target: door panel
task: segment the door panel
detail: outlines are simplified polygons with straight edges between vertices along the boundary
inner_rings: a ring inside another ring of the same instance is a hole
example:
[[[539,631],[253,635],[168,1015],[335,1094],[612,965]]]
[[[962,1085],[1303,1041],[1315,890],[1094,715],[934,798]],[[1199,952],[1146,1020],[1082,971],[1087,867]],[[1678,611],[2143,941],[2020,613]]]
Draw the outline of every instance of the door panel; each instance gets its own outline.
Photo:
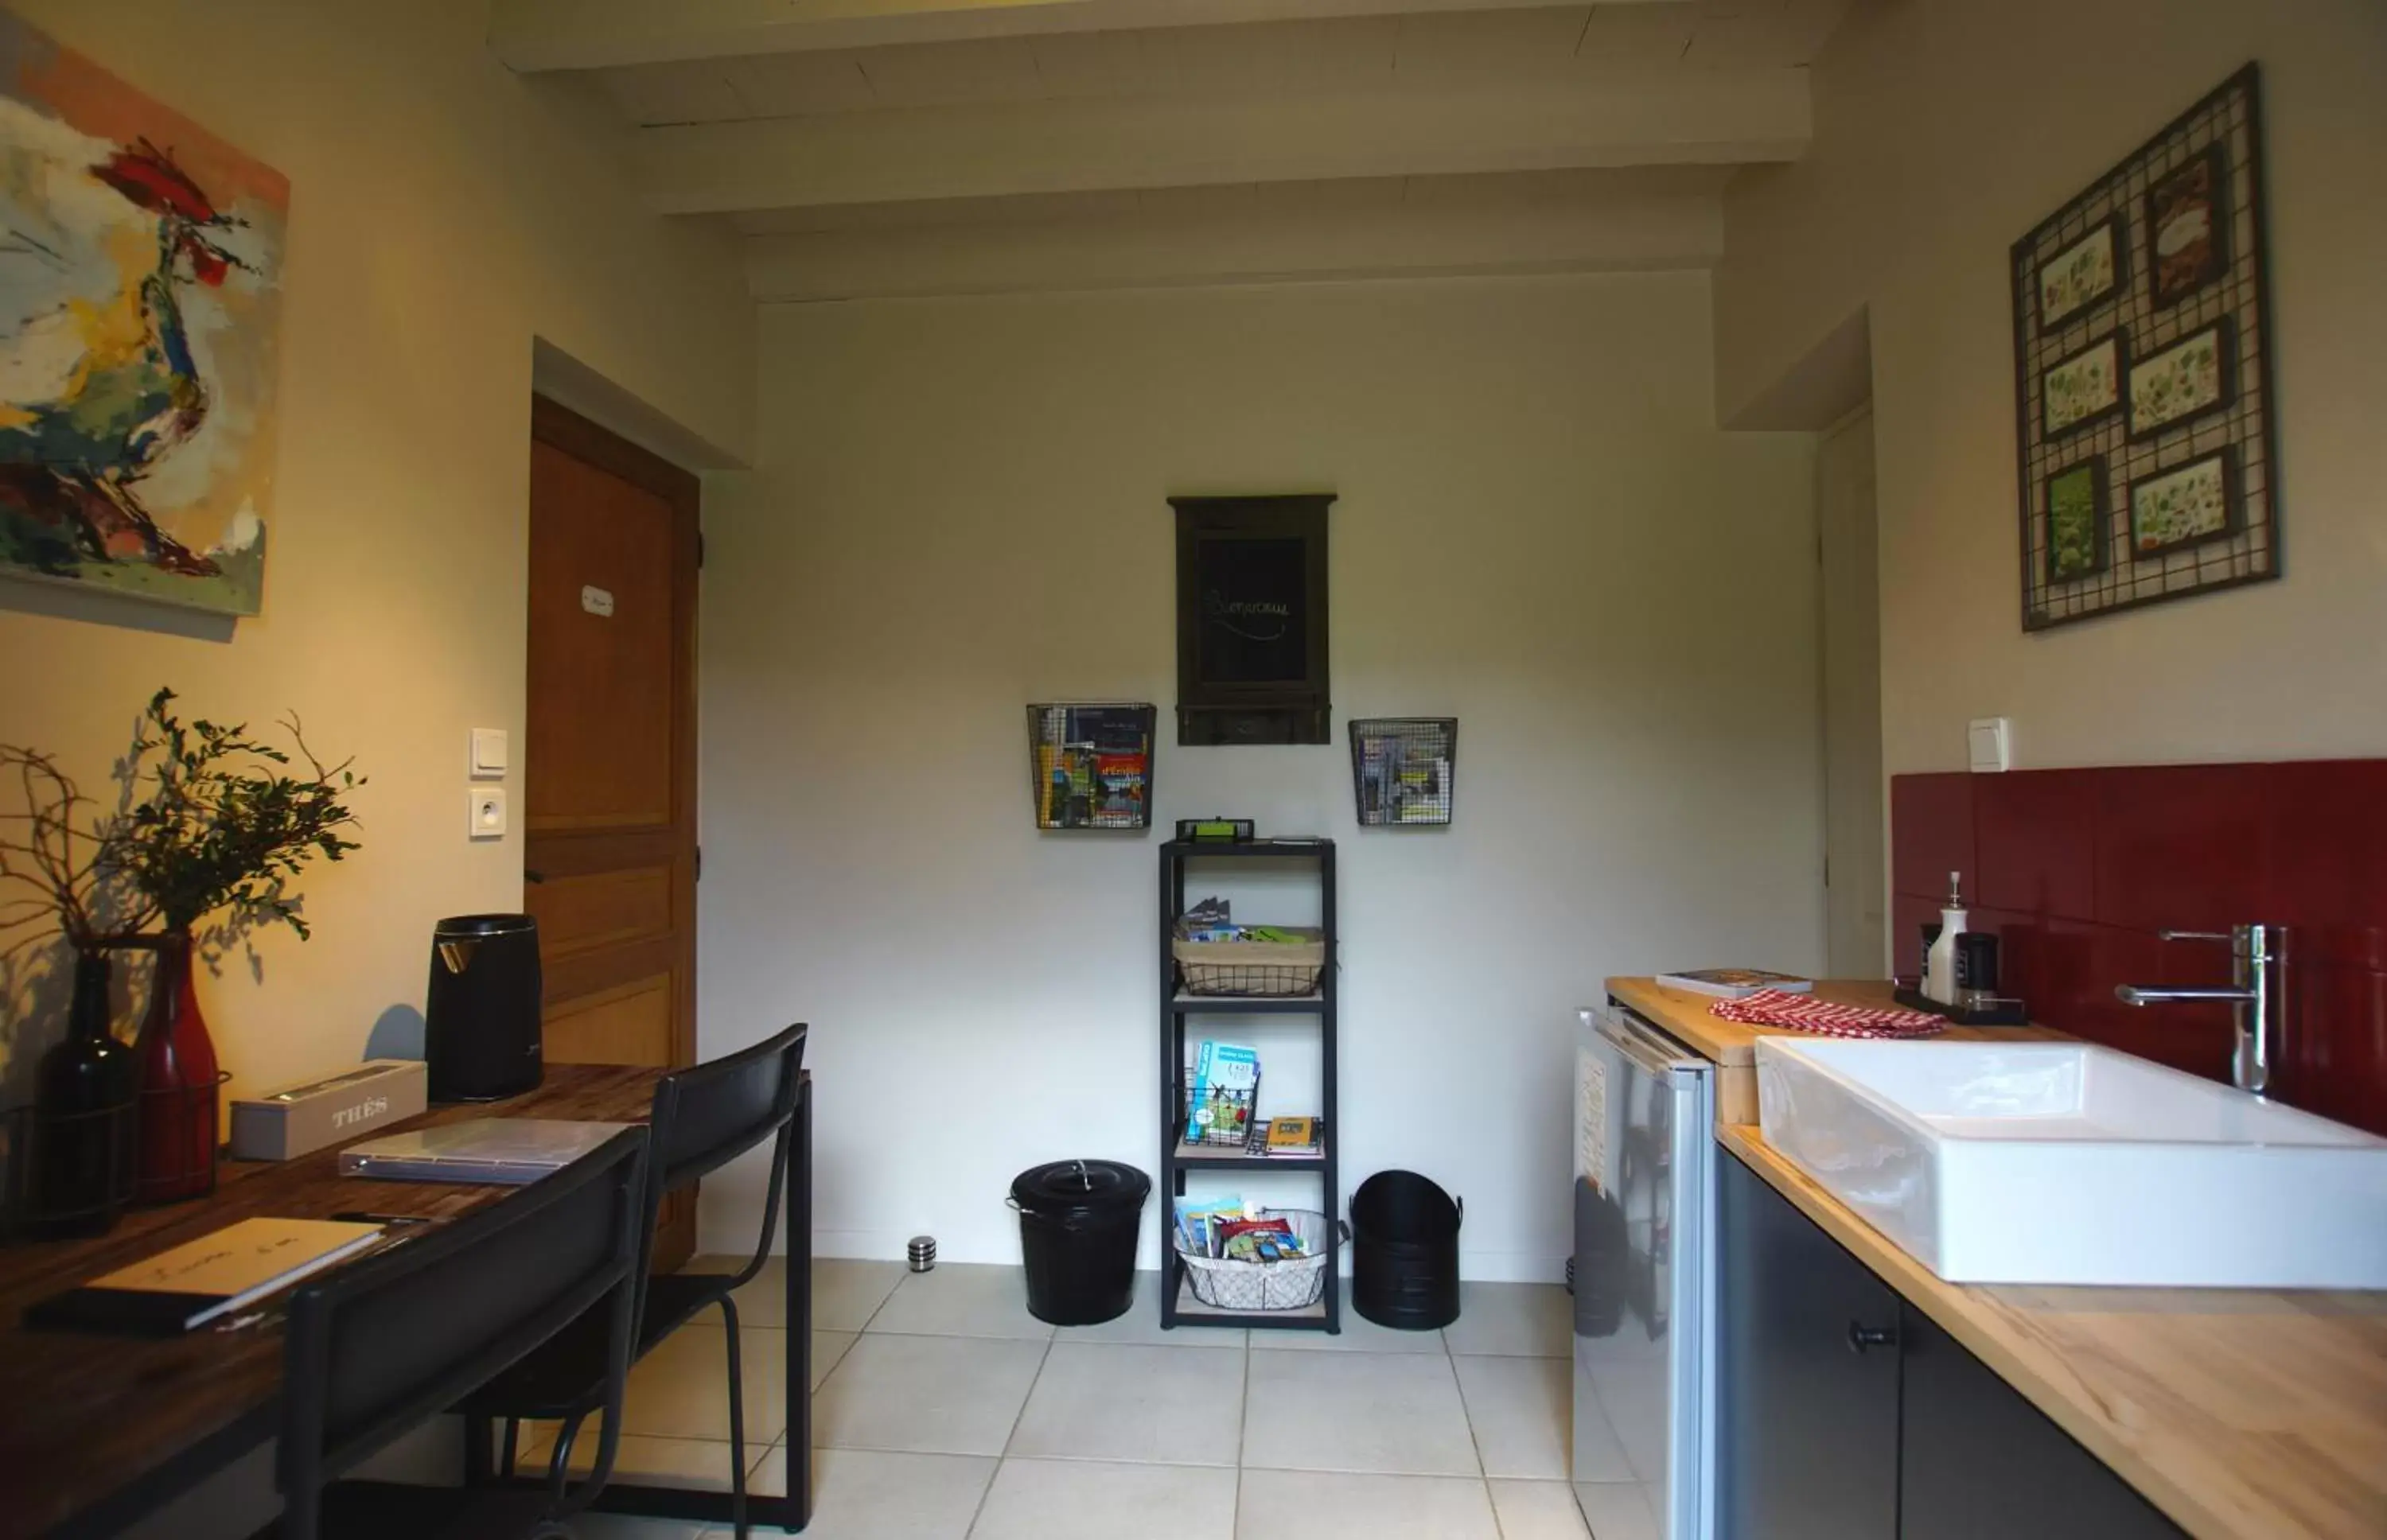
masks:
[[[694,1060],[694,608],[699,489],[696,478],[546,400],[534,398],[524,790],[525,906],[541,926],[546,1057],[552,1061],[682,1067]],[[694,1249],[693,1194],[668,1202],[657,1240],[657,1267],[676,1267]]]
[[[1909,1305],[1901,1329],[1904,1381],[1901,1417],[1901,1540],[2179,1540],[2183,1532],[1935,1323]]]
[[[1735,1157],[1720,1160],[1719,1483],[1722,1501],[1720,1540],[1894,1540],[1899,1533],[1900,1367],[1898,1295]],[[1886,1335],[1887,1341],[1861,1346],[1851,1329]]]

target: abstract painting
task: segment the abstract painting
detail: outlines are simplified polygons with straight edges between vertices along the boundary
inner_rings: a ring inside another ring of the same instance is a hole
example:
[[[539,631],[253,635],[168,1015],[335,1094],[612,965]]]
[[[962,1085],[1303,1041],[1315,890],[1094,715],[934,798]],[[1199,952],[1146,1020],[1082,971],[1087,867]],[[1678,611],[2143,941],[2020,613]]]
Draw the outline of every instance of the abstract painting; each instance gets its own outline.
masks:
[[[85,58],[0,11],[0,573],[77,584],[230,614],[256,614],[260,598],[274,460],[281,263],[288,198],[287,180]]]

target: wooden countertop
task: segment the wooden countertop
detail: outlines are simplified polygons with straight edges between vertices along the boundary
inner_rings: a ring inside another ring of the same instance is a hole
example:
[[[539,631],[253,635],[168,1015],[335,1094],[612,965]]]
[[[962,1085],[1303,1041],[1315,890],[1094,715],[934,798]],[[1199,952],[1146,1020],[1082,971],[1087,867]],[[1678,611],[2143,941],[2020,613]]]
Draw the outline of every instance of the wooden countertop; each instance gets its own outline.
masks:
[[[1710,1014],[1717,997],[1661,985],[1651,977],[1618,977],[1606,979],[1607,991],[1707,1058],[1725,1068],[1754,1067],[1754,1041],[1765,1035],[1808,1036],[1780,1029],[1749,1026],[1724,1020]],[[1891,1007],[1897,1005],[1890,984],[1876,980],[1816,980],[1814,998],[1855,1005]],[[2036,1027],[1979,1029],[1951,1027],[1943,1038],[1959,1041],[1973,1040],[2061,1039],[2064,1034]]]
[[[2387,1534],[2387,1292],[2348,1292],[1982,1286],[1946,1283],[1776,1153],[1753,1125],[1719,1128],[1722,1144],[2198,1540],[2379,1540]]]

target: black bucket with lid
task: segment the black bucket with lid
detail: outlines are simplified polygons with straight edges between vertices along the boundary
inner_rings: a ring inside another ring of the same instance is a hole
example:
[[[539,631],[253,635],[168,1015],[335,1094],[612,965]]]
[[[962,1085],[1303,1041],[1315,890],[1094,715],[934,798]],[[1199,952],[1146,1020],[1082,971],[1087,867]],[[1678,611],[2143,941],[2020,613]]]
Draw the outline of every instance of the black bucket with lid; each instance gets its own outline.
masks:
[[[1464,1205],[1426,1177],[1402,1169],[1378,1172],[1362,1183],[1351,1201],[1349,1218],[1353,1241],[1352,1305],[1365,1319],[1392,1329],[1420,1331],[1442,1329],[1459,1315],[1459,1239]]]
[[[1131,1166],[1111,1161],[1072,1159],[1032,1168],[1015,1178],[1009,1201],[1019,1212],[1029,1310],[1039,1319],[1056,1325],[1092,1325],[1124,1315],[1131,1303],[1141,1214],[1152,1185],[1150,1177]]]

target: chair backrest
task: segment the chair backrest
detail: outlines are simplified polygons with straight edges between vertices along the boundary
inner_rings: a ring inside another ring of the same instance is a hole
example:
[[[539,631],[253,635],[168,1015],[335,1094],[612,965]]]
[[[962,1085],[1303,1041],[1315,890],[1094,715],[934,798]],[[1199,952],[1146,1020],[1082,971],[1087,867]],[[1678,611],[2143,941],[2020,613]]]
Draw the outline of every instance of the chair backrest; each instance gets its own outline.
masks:
[[[284,1417],[277,1475],[285,1498],[284,1536],[312,1540],[322,1488],[410,1429],[450,1406],[604,1300],[610,1298],[610,1356],[601,1444],[582,1502],[611,1475],[646,1242],[643,1205],[648,1132],[632,1127],[574,1163],[476,1213],[421,1234],[300,1287],[289,1308]]]
[[[665,1194],[684,1188],[769,1139],[774,1142],[764,1215],[756,1249],[741,1278],[758,1269],[775,1235],[808,1027],[799,1022],[764,1041],[726,1056],[666,1075],[656,1084],[650,1125],[653,1142],[647,1176],[650,1236]]]

